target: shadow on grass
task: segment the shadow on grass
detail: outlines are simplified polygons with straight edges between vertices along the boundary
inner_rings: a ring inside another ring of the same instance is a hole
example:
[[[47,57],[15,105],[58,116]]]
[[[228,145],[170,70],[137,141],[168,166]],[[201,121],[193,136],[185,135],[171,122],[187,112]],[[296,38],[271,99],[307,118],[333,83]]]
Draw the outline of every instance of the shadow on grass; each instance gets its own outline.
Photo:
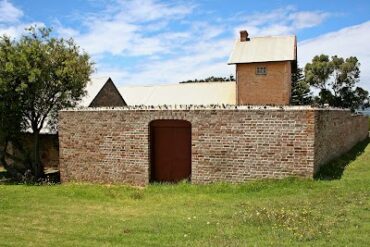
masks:
[[[7,173],[5,170],[4,171],[0,171],[0,180],[5,179],[6,179],[8,174]]]
[[[354,146],[350,151],[337,158],[322,166],[319,170],[314,177],[317,180],[329,180],[340,179],[342,176],[345,169],[348,164],[355,160],[358,156],[362,154],[367,146],[370,142],[370,138],[368,138]]]
[[[6,170],[1,170],[0,173],[0,184],[5,185],[17,185],[21,184],[34,185],[44,185],[59,184],[60,182],[60,173],[58,170],[48,171],[46,172],[44,177],[38,181],[29,181],[25,180],[23,181],[19,181],[13,180]]]

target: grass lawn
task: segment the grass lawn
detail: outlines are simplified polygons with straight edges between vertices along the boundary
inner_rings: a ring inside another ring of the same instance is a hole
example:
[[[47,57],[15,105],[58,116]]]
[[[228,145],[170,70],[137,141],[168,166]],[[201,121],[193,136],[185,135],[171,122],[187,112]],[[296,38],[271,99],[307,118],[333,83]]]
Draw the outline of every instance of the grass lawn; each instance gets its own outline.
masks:
[[[277,181],[257,181],[236,185],[227,184],[195,185],[184,183],[173,185],[151,185],[143,189],[121,186],[111,186],[80,184],[71,184],[47,186],[0,185],[0,246],[7,246],[287,246],[313,246],[369,246],[370,240],[370,146],[367,142],[359,145],[349,154],[338,160],[321,173],[316,180],[290,178]]]

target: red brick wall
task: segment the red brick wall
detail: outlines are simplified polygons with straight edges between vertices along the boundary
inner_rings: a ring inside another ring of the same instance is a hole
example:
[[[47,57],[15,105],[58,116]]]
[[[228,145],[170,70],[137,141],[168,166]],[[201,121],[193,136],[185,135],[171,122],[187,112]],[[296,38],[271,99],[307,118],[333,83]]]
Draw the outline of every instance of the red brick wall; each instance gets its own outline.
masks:
[[[293,175],[309,177],[313,177],[315,163],[323,159],[315,158],[315,154],[322,155],[322,151],[315,147],[315,138],[328,132],[341,131],[325,128],[318,130],[323,122],[330,121],[324,117],[326,112],[312,109],[302,110],[292,107],[285,110],[274,108],[255,110],[239,107],[239,110],[231,109],[151,110],[115,109],[110,110],[104,109],[68,110],[60,112],[59,130],[60,150],[60,168],[62,181],[83,181],[105,183],[125,183],[143,185],[149,183],[150,171],[149,123],[153,120],[160,119],[183,119],[192,123],[192,174],[191,179],[193,183],[206,183],[219,181],[238,182],[258,178],[280,178]],[[352,120],[361,122],[359,128],[354,130],[353,137],[346,145],[350,146],[362,139],[363,127],[362,122],[366,122],[366,118],[351,118],[349,112],[340,111],[331,113],[336,116],[344,114],[350,123]],[[344,149],[327,149],[325,156],[329,156],[333,153],[340,154]],[[325,142],[318,138],[321,143]],[[346,138],[341,141],[346,142]]]
[[[315,136],[315,173],[319,168],[320,166],[348,151],[358,142],[367,138],[369,134],[368,129],[368,121],[366,117],[357,115],[353,115],[347,111],[336,111],[322,110],[316,115]]]
[[[237,100],[238,104],[243,105],[289,105],[291,94],[291,61],[279,61],[277,62],[254,63],[244,64],[237,64],[236,68],[237,82]],[[256,68],[262,66],[267,67],[267,75],[256,75]]]

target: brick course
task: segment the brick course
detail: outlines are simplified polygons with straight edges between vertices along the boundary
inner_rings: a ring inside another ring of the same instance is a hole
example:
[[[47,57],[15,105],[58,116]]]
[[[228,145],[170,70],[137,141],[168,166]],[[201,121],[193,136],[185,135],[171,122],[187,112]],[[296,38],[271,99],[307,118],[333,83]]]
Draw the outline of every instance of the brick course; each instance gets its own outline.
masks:
[[[291,76],[292,72],[291,69],[292,66],[290,61],[277,61],[275,62],[263,62],[259,63],[237,64],[236,66],[237,88],[237,101],[239,105],[289,105],[291,96]],[[262,67],[266,67],[267,71],[267,75],[257,75],[256,72],[257,67]]]
[[[364,140],[368,135],[368,122],[366,117],[353,115],[347,111],[345,115],[340,111],[320,111],[316,118],[315,133],[315,167],[314,171],[316,172],[319,168],[322,165],[350,150],[353,146],[359,142],[359,140]]]
[[[240,182],[251,179],[262,178],[280,178],[288,176],[312,177],[319,166],[330,159],[339,155],[367,136],[367,118],[358,116],[352,117],[350,111],[336,110],[328,111],[310,108],[301,108],[289,107],[285,108],[251,109],[244,107],[231,107],[227,109],[158,109],[131,109],[127,108],[113,109],[96,109],[64,110],[59,113],[60,170],[62,181],[84,181],[102,183],[124,183],[142,185],[149,183],[150,171],[150,142],[149,124],[152,120],[163,119],[179,119],[189,121],[192,125],[192,182],[198,184],[221,181],[230,182]],[[353,128],[341,137],[341,132],[348,127]],[[340,143],[327,146],[332,141]],[[333,124],[328,124],[334,119]]]

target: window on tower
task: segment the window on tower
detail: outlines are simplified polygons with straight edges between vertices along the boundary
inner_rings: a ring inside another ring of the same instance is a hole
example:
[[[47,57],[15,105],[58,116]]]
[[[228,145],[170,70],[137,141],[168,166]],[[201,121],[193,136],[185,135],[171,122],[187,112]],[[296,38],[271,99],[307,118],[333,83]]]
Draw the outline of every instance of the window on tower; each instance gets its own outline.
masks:
[[[256,66],[256,75],[267,75],[267,68],[263,66],[263,67],[258,66],[257,68]]]

